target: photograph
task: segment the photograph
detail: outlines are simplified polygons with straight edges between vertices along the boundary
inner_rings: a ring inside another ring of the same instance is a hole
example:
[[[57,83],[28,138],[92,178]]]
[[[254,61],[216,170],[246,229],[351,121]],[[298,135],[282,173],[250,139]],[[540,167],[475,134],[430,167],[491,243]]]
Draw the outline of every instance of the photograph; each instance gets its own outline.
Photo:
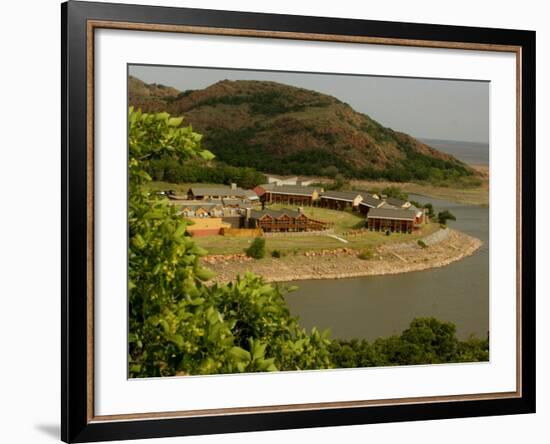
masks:
[[[143,64],[127,64],[128,235],[128,375],[129,379],[263,372],[316,371],[374,367],[490,363],[489,233],[490,131],[490,82],[482,80],[361,75],[333,72],[305,72]]]
[[[527,27],[512,29],[497,21],[491,28],[454,15],[450,21],[377,16],[351,17],[335,10],[325,16],[281,13],[71,1],[61,7],[61,89],[61,438],[68,443],[363,425],[534,413],[536,409],[536,296],[535,86],[536,34]]]

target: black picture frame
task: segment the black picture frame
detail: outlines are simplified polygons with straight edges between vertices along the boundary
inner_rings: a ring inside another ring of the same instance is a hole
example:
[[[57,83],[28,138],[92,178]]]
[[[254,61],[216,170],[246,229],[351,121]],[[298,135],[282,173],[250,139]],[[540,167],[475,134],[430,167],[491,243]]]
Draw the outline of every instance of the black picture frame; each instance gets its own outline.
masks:
[[[528,31],[389,22],[364,20],[283,15],[70,1],[61,5],[62,39],[62,127],[62,218],[62,312],[61,439],[66,442],[83,442],[300,428],[530,413],[535,412],[535,76],[535,32]],[[89,376],[91,371],[88,358],[88,346],[93,327],[87,296],[89,289],[89,240],[88,173],[89,169],[87,121],[89,117],[87,83],[87,51],[88,25],[89,20],[238,29],[339,36],[366,36],[375,38],[517,46],[521,49],[521,176],[521,311],[520,335],[521,359],[521,396],[510,398],[449,401],[356,407],[325,408],[316,410],[243,413],[202,416],[109,421],[95,421],[90,415]]]

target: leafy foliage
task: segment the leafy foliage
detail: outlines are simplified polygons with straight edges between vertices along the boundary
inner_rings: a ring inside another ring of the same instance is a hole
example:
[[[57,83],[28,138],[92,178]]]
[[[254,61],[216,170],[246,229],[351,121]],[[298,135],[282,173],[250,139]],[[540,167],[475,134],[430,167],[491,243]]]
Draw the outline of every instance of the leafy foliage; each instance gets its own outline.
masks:
[[[232,166],[220,161],[207,161],[195,158],[182,161],[174,156],[165,156],[161,158],[152,160],[146,172],[151,175],[154,180],[175,183],[226,183],[224,184],[237,183],[240,187],[251,189],[268,181],[264,175],[253,168],[247,167],[238,167]]]
[[[200,266],[199,258],[207,252],[197,246],[185,232],[187,222],[179,216],[166,199],[145,192],[142,186],[152,179],[146,170],[153,161],[169,153],[182,159],[198,157],[211,161],[213,155],[201,146],[201,136],[188,127],[182,127],[182,118],[172,118],[167,113],[149,114],[130,108],[129,117],[129,377],[138,377],[327,368],[331,366],[327,333],[322,334],[315,329],[308,335],[290,315],[283,297],[284,289],[265,284],[260,277],[248,274],[229,284],[208,286],[204,284],[213,274]]]
[[[433,218],[435,217],[435,213],[433,205],[431,203],[427,203],[423,206],[429,211],[427,213],[428,217]]]
[[[250,94],[241,94],[216,97],[211,97],[196,103],[191,109],[202,106],[217,106],[218,104],[231,105],[240,105],[245,104],[250,107],[250,111],[254,114],[261,114],[267,116],[274,116],[279,114],[303,111],[307,106],[319,107],[328,106],[330,101],[319,98],[316,100],[311,100],[306,103],[301,101],[289,94],[285,94],[280,91],[268,91],[261,91]]]
[[[334,155],[333,146],[338,142],[330,132],[315,136],[318,141],[316,145],[280,156],[265,148],[264,144],[256,141],[261,128],[256,124],[245,128],[210,128],[204,142],[222,161],[231,165],[243,167],[252,167],[258,170],[281,174],[296,174],[316,176],[320,175],[333,178],[338,175],[345,178],[384,180],[399,182],[428,182],[441,186],[456,184],[464,187],[479,186],[480,182],[467,167],[458,161],[444,160],[418,153],[408,144],[401,141],[406,158],[384,168],[364,167],[357,167],[356,162],[347,160],[343,157]]]
[[[434,318],[417,318],[412,321],[409,327],[400,335],[396,335],[386,338],[380,338],[372,342],[357,339],[347,340],[332,340],[330,347],[331,355],[334,365],[341,368],[383,366],[468,362],[489,361],[489,341],[472,338],[465,341],[460,341],[455,337],[456,329],[453,323],[442,322]]]
[[[399,187],[393,186],[389,186],[384,188],[383,188],[380,193],[389,197],[390,197],[407,201],[408,199],[408,194],[400,189]]]
[[[450,220],[456,221],[456,217],[449,211],[448,210],[444,210],[444,211],[438,213],[438,221],[439,223],[445,225],[449,219]]]
[[[374,257],[374,253],[372,249],[373,248],[367,248],[363,250],[356,256],[360,259],[363,260],[370,260]]]

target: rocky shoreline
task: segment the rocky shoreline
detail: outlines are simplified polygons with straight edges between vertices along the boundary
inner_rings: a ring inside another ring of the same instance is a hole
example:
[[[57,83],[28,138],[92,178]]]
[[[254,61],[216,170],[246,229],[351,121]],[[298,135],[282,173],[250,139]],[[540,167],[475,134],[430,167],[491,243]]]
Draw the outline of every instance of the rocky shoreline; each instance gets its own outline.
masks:
[[[417,240],[395,244],[384,244],[372,249],[372,258],[365,260],[358,257],[359,251],[349,248],[341,248],[333,250],[307,251],[294,255],[288,255],[282,258],[266,258],[257,261],[242,254],[208,256],[202,259],[204,265],[216,273],[213,282],[225,282],[234,280],[235,276],[250,271],[262,276],[268,282],[285,282],[299,280],[322,279],[338,279],[356,277],[404,273],[442,267],[471,255],[481,247],[483,241],[453,229],[444,229],[424,238],[425,247],[420,246]]]

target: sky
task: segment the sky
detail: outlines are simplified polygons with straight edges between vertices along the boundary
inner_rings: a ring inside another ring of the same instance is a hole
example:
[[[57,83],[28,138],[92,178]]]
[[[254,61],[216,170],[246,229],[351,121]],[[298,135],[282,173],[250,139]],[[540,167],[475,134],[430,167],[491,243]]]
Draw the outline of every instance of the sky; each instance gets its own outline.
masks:
[[[367,114],[385,126],[411,135],[418,138],[424,138],[489,143],[489,82],[478,81],[366,76],[353,75],[222,69],[212,68],[174,67],[149,65],[131,65],[128,73],[148,83],[157,83],[171,86],[183,91],[189,89],[202,89],[222,80],[269,80],[316,91],[333,96],[353,107],[356,111]]]

